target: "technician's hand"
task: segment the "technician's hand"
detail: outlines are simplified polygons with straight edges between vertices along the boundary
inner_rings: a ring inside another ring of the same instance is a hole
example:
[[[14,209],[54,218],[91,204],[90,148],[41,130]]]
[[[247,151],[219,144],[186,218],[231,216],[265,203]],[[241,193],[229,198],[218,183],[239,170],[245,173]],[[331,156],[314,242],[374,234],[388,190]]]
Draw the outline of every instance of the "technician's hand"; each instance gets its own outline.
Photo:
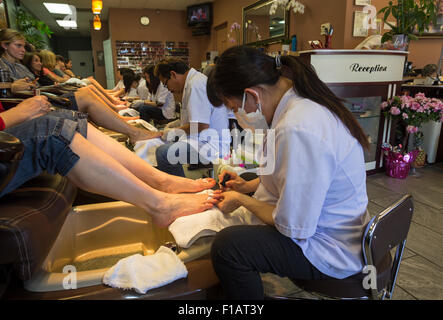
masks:
[[[46,96],[34,96],[36,97],[29,98],[25,100],[16,106],[17,110],[18,111],[25,115],[26,119],[29,120],[39,117],[48,113],[51,109],[51,105]]]
[[[219,176],[219,181],[220,187],[222,191],[229,191],[231,190],[236,191],[242,193],[250,193],[249,188],[247,188],[247,181],[242,178],[235,173],[230,171],[224,170]],[[227,175],[228,177],[226,183],[225,181],[225,186],[221,185],[222,181],[224,180]]]
[[[229,213],[235,210],[242,205],[239,198],[240,194],[234,191],[227,191],[229,192],[225,192],[221,193],[221,197],[217,206],[223,213]]]

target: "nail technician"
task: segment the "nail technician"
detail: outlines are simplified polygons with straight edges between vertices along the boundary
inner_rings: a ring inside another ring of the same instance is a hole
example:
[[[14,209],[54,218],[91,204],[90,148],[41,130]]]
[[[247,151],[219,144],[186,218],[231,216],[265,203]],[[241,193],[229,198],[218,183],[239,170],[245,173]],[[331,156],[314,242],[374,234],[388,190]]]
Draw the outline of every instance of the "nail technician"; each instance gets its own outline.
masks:
[[[366,135],[356,120],[343,104],[317,76],[313,68],[297,57],[287,56],[273,58],[246,46],[229,48],[221,56],[208,81],[207,90],[209,99],[214,106],[224,104],[236,113],[238,121],[257,127],[268,127],[275,131],[275,171],[248,182],[233,173],[222,172],[220,179],[229,174],[222,200],[218,205],[223,212],[227,213],[243,206],[261,219],[264,225],[247,225],[228,227],[217,234],[211,249],[211,256],[215,270],[229,299],[263,299],[264,295],[260,273],[269,272],[292,279],[342,279],[361,272],[363,268],[361,238],[369,217],[367,212],[366,175],[363,149],[368,148]],[[252,198],[246,194],[255,192]]]

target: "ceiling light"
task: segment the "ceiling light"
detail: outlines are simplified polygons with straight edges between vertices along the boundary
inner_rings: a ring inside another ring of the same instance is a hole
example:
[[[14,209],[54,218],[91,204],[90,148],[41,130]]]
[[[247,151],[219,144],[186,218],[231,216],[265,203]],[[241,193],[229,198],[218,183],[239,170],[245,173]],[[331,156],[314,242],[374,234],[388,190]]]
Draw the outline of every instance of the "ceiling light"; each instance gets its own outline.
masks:
[[[77,24],[76,21],[70,20],[57,20],[55,21],[59,24],[58,25],[64,28],[71,28],[75,29],[77,28]]]
[[[100,0],[92,0],[92,10],[93,14],[100,14],[103,7],[103,2]]]
[[[101,28],[101,23],[100,19],[98,15],[95,15],[93,23],[94,30],[100,30]]]
[[[68,4],[52,3],[43,3],[44,5],[50,13],[57,14],[62,14],[71,15],[72,13],[72,12]]]

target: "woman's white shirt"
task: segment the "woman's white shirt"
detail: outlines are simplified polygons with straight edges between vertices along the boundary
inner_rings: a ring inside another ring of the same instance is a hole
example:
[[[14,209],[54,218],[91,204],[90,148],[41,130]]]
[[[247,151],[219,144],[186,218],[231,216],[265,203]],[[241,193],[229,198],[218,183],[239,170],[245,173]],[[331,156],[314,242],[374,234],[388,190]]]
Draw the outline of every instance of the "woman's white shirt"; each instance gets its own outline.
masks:
[[[321,272],[335,278],[342,279],[362,271],[363,266],[362,253],[362,235],[369,218],[367,211],[366,175],[363,148],[339,119],[334,116],[328,109],[310,100],[302,98],[290,88],[282,98],[275,112],[271,127],[275,132],[275,170],[273,174],[260,176],[260,183],[254,197],[259,200],[271,203],[276,206],[273,215],[276,228],[283,234],[291,238],[302,250],[307,259]]]
[[[124,89],[124,85],[123,80],[119,80],[119,81],[113,90],[114,91],[118,91],[122,89]]]
[[[155,94],[151,96],[151,101],[153,101],[160,104],[163,104],[161,108],[163,116],[167,119],[174,119],[175,117],[175,100],[173,95],[160,81],[160,83]]]
[[[124,97],[139,97],[138,92],[136,88],[131,87],[128,93],[126,93]]]
[[[150,96],[149,90],[146,85],[146,80],[143,78],[141,78],[139,82],[139,84],[137,88],[138,95],[141,101],[142,100],[147,100],[151,97]]]

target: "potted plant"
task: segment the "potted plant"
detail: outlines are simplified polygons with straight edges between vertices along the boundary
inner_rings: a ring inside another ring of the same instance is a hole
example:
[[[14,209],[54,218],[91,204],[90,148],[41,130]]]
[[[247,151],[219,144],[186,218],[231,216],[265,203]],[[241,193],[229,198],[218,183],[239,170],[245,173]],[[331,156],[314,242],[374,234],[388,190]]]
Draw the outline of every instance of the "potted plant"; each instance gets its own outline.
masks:
[[[43,36],[46,35],[49,39],[53,33],[50,29],[47,24],[42,21],[38,20],[28,13],[22,9],[18,9],[16,13],[16,17],[17,29],[22,32],[25,37],[27,42],[31,44],[37,49],[47,49],[47,44]]]
[[[391,30],[383,35],[382,39],[382,43],[391,40],[394,48],[394,49],[403,50],[407,50],[410,40],[417,40],[418,38],[414,33],[422,34],[429,26],[436,23],[438,10],[437,5],[435,0],[397,0],[396,5],[391,0],[388,6],[383,8],[378,12],[383,14],[383,19],[384,23],[390,26]],[[388,20],[391,15],[396,21],[395,25],[389,22]]]

